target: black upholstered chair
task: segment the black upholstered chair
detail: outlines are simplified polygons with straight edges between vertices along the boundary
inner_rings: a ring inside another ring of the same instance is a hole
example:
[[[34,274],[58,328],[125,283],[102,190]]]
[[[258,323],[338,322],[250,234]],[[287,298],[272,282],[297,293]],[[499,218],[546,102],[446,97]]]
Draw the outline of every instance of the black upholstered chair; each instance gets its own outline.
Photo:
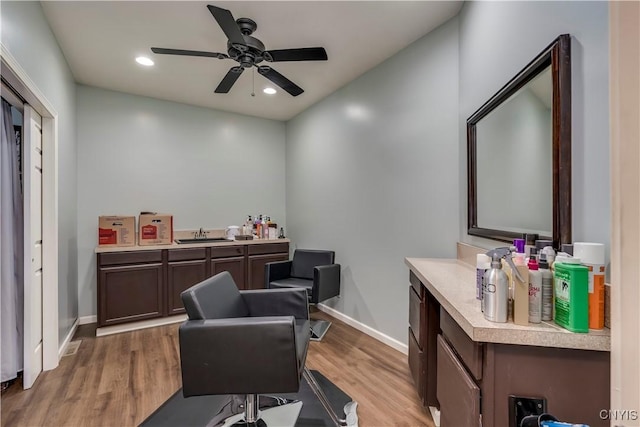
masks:
[[[265,267],[265,280],[268,288],[273,289],[300,288],[306,289],[310,304],[316,304],[340,294],[340,265],[335,263],[335,251],[319,250],[295,249],[292,260],[287,261],[267,263]],[[311,340],[320,341],[332,323],[322,320],[311,320]]]
[[[308,350],[310,329],[307,296],[304,289],[271,289],[239,291],[229,272],[222,272],[192,287],[180,294],[189,318],[180,326],[179,336],[183,389],[183,396],[216,395],[246,395],[244,405],[244,419],[239,425],[265,426],[269,410],[259,412],[258,394],[292,393],[298,392]],[[293,416],[297,417],[301,402]]]

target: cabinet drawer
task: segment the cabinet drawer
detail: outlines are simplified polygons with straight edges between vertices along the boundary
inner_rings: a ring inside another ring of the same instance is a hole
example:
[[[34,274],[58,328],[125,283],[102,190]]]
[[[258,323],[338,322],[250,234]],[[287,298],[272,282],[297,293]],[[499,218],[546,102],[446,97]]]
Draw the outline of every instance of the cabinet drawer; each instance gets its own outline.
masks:
[[[168,261],[200,260],[206,258],[206,248],[187,248],[185,249],[173,249],[168,251]]]
[[[280,253],[284,252],[288,253],[289,249],[288,243],[270,243],[268,244],[252,244],[248,245],[248,255],[255,255],[276,253]]]
[[[98,254],[98,265],[100,266],[145,263],[162,262],[162,250],[150,250],[148,251],[116,252],[110,253],[102,253]]]
[[[441,307],[440,318],[440,327],[444,336],[449,342],[469,371],[473,375],[476,380],[482,379],[483,344],[472,340],[450,315]]]
[[[437,338],[437,398],[440,404],[440,427],[480,426],[480,389],[467,372],[447,342],[446,342],[440,334]]]
[[[408,343],[408,360],[411,376],[413,380],[419,396],[421,400],[424,404],[425,389],[424,384],[425,375],[424,368],[424,352],[419,347],[410,327],[407,335],[409,336]]]
[[[424,318],[425,310],[424,303],[418,295],[414,292],[414,288],[410,286],[409,293],[409,322],[410,328],[413,332],[414,335],[421,350],[424,350],[424,344],[422,336],[422,326],[424,323]]]
[[[414,272],[410,270],[410,276],[409,280],[411,285],[414,290],[419,296],[423,296],[423,285],[420,280],[414,273]]]
[[[244,255],[244,246],[226,246],[222,247],[210,247],[211,253],[211,258],[222,258],[242,256]]]

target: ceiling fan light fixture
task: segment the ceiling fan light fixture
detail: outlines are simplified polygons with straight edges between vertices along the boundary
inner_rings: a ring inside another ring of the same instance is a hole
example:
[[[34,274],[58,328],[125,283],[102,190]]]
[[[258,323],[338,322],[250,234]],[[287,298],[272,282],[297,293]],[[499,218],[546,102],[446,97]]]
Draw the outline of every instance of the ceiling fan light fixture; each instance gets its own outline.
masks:
[[[137,63],[146,66],[152,66],[154,65],[154,61],[147,57],[143,56],[139,56],[135,59]]]
[[[270,95],[276,94],[277,91],[273,88],[271,87],[267,87],[263,89],[263,91],[264,93]]]

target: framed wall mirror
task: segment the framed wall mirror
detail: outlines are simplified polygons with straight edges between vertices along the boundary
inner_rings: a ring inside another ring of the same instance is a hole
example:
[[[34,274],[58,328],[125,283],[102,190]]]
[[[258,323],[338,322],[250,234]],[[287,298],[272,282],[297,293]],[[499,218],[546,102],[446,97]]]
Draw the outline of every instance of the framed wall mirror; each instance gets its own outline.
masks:
[[[554,245],[571,242],[571,80],[570,35],[566,34],[557,38],[467,120],[468,218],[468,234],[508,242],[526,233],[537,234],[542,238],[554,240]]]

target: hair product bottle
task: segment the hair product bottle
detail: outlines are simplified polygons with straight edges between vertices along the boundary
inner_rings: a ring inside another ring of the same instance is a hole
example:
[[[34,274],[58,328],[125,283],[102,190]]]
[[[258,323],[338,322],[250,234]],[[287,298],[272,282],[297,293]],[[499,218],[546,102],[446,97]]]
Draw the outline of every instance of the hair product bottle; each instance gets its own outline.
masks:
[[[491,259],[485,254],[477,254],[477,263],[476,292],[476,299],[481,300],[483,299],[483,291],[484,277],[485,273],[491,266]],[[481,304],[482,311],[484,311],[484,306],[485,305]]]
[[[543,252],[540,256],[540,260],[538,264],[542,282],[542,313],[541,320],[545,321],[549,321],[553,319],[553,276],[549,267],[545,254]]]
[[[531,257],[531,253],[532,249],[535,249],[535,242],[538,238],[538,234],[534,234],[526,233],[528,234],[524,234],[525,246],[524,250],[527,260],[527,262],[529,257]]]
[[[516,254],[514,260],[515,268],[518,274],[512,274],[514,297],[513,320],[515,324],[527,326],[529,323],[529,271],[524,261],[524,253]]]
[[[576,257],[581,259],[583,264],[588,268],[589,310],[589,329],[604,329],[604,296],[605,268],[604,245],[599,243],[574,242],[574,253]]]
[[[556,258],[554,266],[555,323],[573,332],[579,332],[584,333],[588,332],[588,268],[580,264],[580,260],[576,258],[570,258],[560,259]]]
[[[488,321],[503,323],[507,322],[508,314],[509,284],[507,275],[502,269],[501,259],[505,259],[510,264],[512,269],[516,275],[518,274],[511,259],[511,250],[507,247],[492,250],[486,253],[491,259],[491,268],[486,271],[484,278],[485,285],[484,288],[483,300],[485,305],[484,316]]]
[[[528,288],[529,298],[529,323],[541,323],[542,309],[542,276],[535,258],[535,248],[533,253],[532,251],[528,264],[529,274],[529,284]]]

